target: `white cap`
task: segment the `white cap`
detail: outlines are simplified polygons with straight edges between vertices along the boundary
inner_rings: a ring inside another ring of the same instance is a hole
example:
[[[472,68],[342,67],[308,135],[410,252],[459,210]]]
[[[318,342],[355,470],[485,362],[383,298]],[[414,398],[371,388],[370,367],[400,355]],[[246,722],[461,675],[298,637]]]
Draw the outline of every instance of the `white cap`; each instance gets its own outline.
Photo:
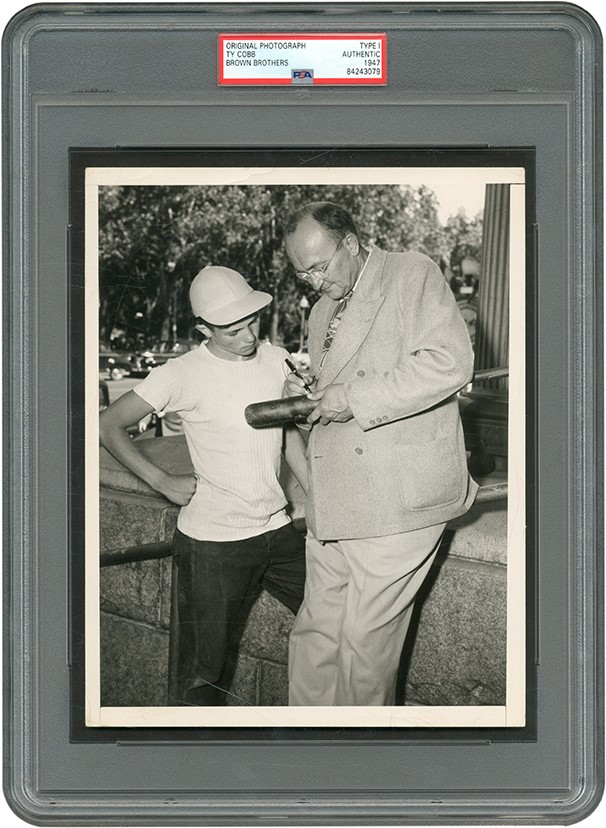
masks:
[[[191,284],[189,294],[193,314],[214,325],[221,326],[228,325],[255,313],[270,303],[273,298],[270,294],[252,289],[242,275],[232,269],[220,266],[207,266],[198,273]]]

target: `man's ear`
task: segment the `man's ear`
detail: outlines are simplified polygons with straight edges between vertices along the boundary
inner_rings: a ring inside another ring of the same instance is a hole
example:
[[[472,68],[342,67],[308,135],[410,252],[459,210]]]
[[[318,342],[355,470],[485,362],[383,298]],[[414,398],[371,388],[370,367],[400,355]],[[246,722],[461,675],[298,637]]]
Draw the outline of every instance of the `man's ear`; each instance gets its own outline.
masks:
[[[204,324],[196,324],[195,329],[201,333],[206,339],[212,338],[213,330]]]
[[[358,237],[353,233],[349,233],[345,239],[345,243],[352,254],[352,255],[357,256],[360,250],[360,243]]]

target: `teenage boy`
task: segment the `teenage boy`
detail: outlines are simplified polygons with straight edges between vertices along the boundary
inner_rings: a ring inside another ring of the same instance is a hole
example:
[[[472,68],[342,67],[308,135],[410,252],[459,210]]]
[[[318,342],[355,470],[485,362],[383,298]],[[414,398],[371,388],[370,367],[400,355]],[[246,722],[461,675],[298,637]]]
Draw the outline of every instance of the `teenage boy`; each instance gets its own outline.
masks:
[[[168,702],[183,705],[223,705],[229,693],[227,662],[229,632],[243,620],[261,585],[296,614],[303,598],[305,574],[304,540],[292,524],[286,510],[287,501],[278,479],[281,453],[305,491],[307,486],[303,439],[296,428],[253,429],[245,422],[244,409],[251,403],[280,397],[287,372],[285,351],[268,343],[259,344],[260,310],[272,301],[271,295],[252,289],[240,274],[226,267],[210,266],[200,271],[190,286],[190,301],[197,327],[206,339],[198,348],[153,369],[146,379],[103,411],[100,422],[101,444],[121,463],[171,501],[181,507],[174,539],[174,553],[177,562],[179,635],[178,697]],[[193,466],[194,474],[169,474],[145,457],[125,430],[153,411],[179,412]]]

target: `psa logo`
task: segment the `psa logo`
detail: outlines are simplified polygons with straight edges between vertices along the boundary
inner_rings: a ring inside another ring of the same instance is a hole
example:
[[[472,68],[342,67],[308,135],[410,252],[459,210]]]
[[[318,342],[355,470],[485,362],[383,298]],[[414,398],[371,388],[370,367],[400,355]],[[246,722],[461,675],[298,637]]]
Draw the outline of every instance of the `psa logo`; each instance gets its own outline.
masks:
[[[301,69],[299,70],[291,70],[291,80],[292,84],[314,84],[314,69]]]

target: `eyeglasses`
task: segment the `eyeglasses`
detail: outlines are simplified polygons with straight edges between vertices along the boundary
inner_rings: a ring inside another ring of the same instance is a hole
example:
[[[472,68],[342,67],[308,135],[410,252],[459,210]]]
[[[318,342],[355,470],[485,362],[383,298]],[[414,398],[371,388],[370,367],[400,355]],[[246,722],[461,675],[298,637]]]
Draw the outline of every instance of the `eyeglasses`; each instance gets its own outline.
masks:
[[[337,245],[332,255],[326,264],[320,267],[314,267],[306,271],[305,270],[295,271],[296,277],[300,280],[307,283],[314,279],[323,279],[330,266],[331,263],[339,248],[346,237],[344,236]]]

